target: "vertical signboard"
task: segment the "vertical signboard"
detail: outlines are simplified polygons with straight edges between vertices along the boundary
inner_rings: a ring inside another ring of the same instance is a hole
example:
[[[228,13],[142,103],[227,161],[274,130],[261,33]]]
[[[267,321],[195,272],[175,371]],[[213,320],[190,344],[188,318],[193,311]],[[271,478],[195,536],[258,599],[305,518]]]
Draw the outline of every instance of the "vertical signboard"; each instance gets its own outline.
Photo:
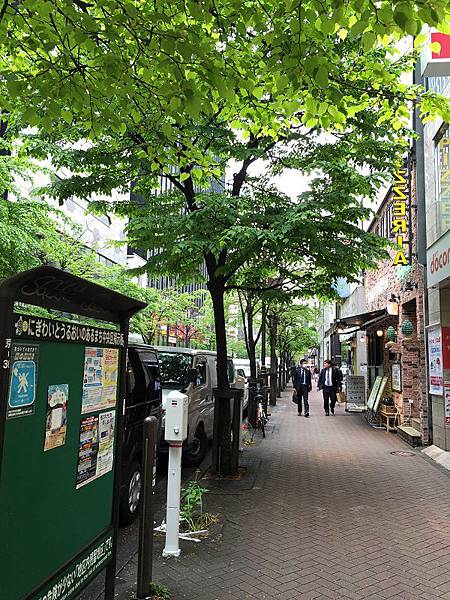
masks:
[[[429,379],[429,393],[442,396],[444,392],[442,344],[442,340],[441,325],[434,325],[428,328],[428,363]]]
[[[445,420],[445,426],[450,428],[450,327],[448,326],[442,328],[442,354],[443,362],[444,384],[444,398]]]

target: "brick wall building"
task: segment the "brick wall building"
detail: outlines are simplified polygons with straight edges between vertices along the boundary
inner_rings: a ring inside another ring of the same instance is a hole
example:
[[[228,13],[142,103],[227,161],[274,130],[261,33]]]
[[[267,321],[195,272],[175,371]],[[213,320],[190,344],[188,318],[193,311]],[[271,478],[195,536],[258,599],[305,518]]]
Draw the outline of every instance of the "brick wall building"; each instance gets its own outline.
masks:
[[[383,397],[392,397],[399,412],[399,421],[410,424],[421,433],[423,443],[428,442],[428,428],[426,374],[426,355],[424,335],[424,309],[423,305],[424,287],[423,267],[417,263],[416,249],[417,215],[415,197],[415,164],[413,159],[409,159],[406,167],[405,184],[400,186],[398,181],[390,188],[379,208],[370,226],[369,230],[392,241],[403,243],[405,257],[408,264],[401,264],[404,261],[400,255],[400,264],[396,264],[398,246],[388,250],[389,257],[379,262],[377,270],[365,272],[364,284],[366,292],[367,311],[389,309],[384,317],[366,330],[367,351],[367,371],[369,388],[371,388],[377,375],[384,375],[388,377]],[[403,196],[407,199],[402,201],[406,205],[405,225],[400,224],[396,218],[401,211],[399,201]],[[412,333],[402,333],[402,325],[408,320],[412,325]],[[398,385],[398,378],[393,376],[399,372],[401,376],[401,386]],[[389,339],[388,335],[394,328],[395,339]],[[397,237],[399,232],[403,235],[400,241]]]

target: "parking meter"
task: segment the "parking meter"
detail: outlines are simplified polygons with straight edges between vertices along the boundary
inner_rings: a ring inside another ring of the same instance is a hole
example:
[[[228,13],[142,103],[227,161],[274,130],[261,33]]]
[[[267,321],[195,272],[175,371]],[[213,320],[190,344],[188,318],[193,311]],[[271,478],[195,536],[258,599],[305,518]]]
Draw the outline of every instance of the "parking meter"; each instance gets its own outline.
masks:
[[[165,427],[165,439],[169,444],[169,456],[167,490],[166,535],[166,543],[163,552],[163,557],[174,556],[179,556],[180,552],[179,545],[179,519],[180,507],[181,473],[182,447],[183,441],[187,438],[188,416],[188,396],[177,391],[172,391],[167,397],[166,404]]]
[[[188,415],[188,396],[177,391],[172,391],[168,396],[166,402],[165,425],[165,440],[171,444],[182,443],[187,437]]]

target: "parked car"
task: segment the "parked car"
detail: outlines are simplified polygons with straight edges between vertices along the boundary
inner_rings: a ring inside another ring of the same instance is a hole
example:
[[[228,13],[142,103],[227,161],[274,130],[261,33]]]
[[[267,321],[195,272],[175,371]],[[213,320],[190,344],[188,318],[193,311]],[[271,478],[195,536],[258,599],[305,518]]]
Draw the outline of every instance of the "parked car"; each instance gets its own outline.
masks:
[[[164,414],[167,397],[171,391],[177,390],[187,394],[189,403],[188,416],[188,436],[183,447],[183,465],[195,467],[199,465],[205,457],[208,447],[208,441],[213,437],[214,403],[213,389],[217,387],[216,364],[216,353],[211,351],[174,347],[157,346],[161,371],[163,416],[162,420],[160,448],[162,452],[167,451],[167,445],[164,441]],[[236,380],[236,374],[233,362],[229,357],[228,362],[228,376],[230,384],[244,389],[244,380]]]
[[[142,485],[142,474],[143,454],[142,450],[143,423],[146,417],[155,415],[160,425],[162,412],[162,398],[160,368],[157,353],[154,347],[141,343],[130,342],[127,357],[127,389],[124,422],[124,434],[122,450],[122,479],[120,505],[120,520],[123,525],[132,523],[138,514]]]

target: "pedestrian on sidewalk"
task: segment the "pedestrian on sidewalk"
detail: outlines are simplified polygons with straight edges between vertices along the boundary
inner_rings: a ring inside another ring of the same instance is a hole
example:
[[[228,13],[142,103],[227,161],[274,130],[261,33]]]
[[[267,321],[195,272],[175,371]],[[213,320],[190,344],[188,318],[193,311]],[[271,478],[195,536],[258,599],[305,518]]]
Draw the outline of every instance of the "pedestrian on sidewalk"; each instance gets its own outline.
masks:
[[[310,370],[306,366],[306,360],[301,360],[299,365],[296,369],[293,376],[293,385],[297,393],[298,403],[298,415],[302,415],[302,406],[304,406],[305,417],[309,417],[309,406],[308,395],[312,388],[311,374]]]
[[[343,376],[341,370],[333,366],[330,360],[324,360],[324,367],[320,373],[318,383],[318,389],[323,391],[324,409],[326,416],[329,416],[331,409],[331,414],[334,415],[334,411],[337,400],[337,394],[342,388]]]

